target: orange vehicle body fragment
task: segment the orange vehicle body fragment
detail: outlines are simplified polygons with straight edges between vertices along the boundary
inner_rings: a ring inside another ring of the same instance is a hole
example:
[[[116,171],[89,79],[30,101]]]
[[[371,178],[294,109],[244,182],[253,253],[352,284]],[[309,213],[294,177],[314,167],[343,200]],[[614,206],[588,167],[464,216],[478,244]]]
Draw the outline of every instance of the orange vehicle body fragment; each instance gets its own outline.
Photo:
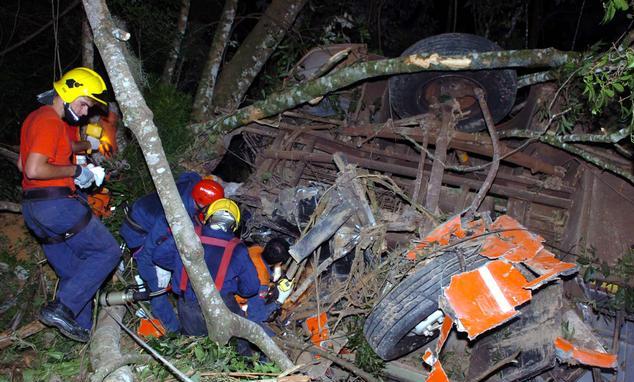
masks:
[[[531,299],[531,292],[523,287],[528,283],[523,275],[511,264],[501,260],[495,260],[475,270],[452,276],[449,286],[444,291],[445,299],[452,311],[450,312],[457,322],[458,329],[467,332],[469,339],[473,339],[482,333],[507,321],[518,314],[515,308]]]
[[[456,215],[456,216],[437,227],[429,233],[429,235],[424,238],[422,242],[417,245],[405,255],[408,260],[416,260],[416,256],[420,251],[429,246],[434,244],[445,245],[449,244],[451,237],[455,236],[459,238],[463,238],[466,236],[466,232],[462,228],[460,215]]]
[[[613,354],[602,352],[575,346],[570,342],[561,337],[557,337],[554,342],[557,358],[566,363],[575,364],[579,363],[585,365],[602,368],[617,368],[617,356]]]
[[[511,262],[520,262],[533,257],[543,248],[543,244],[544,239],[540,236],[530,232],[515,220],[507,215],[502,215],[491,226],[491,231],[501,231],[487,236],[481,249],[480,254],[491,259],[496,259],[502,257]]]
[[[442,367],[440,361],[436,361],[433,366],[431,372],[428,376],[426,380],[426,382],[449,382],[448,376],[447,375]]]
[[[563,262],[556,258],[554,254],[547,250],[542,249],[531,259],[524,261],[524,264],[540,276],[526,285],[526,288],[533,290],[556,278],[561,275],[568,275],[576,272],[578,269],[577,265],[572,263]]]

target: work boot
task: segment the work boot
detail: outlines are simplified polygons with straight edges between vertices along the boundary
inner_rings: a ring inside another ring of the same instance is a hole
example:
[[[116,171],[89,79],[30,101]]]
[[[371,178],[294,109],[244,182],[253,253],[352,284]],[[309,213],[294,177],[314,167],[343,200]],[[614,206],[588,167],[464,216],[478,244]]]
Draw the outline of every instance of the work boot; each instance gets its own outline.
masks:
[[[73,314],[71,310],[58,301],[53,301],[44,306],[40,311],[39,318],[41,322],[48,326],[56,327],[62,334],[71,339],[80,342],[88,342],[91,332],[79,326],[73,317]]]

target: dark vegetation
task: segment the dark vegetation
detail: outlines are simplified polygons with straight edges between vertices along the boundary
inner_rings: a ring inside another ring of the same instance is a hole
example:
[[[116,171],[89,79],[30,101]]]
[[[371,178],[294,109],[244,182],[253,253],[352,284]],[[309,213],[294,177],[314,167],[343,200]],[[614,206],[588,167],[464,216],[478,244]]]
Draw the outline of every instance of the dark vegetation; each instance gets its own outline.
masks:
[[[581,14],[578,0],[548,0],[477,1],[455,2],[424,0],[364,1],[310,1],[249,90],[244,104],[262,99],[284,86],[290,70],[298,59],[315,46],[334,43],[355,42],[367,44],[370,52],[390,57],[396,57],[406,48],[423,37],[450,31],[480,34],[500,43],[506,49],[553,47],[564,50],[587,50],[593,45],[596,52],[604,52],[627,28],[630,21],[620,12],[611,23],[599,24],[604,13],[600,2],[588,1]],[[142,64],[144,75],[144,96],[154,115],[164,148],[176,177],[181,170],[178,162],[194,138],[188,126],[192,101],[222,1],[193,1],[175,87],[158,81],[175,28],[179,2],[170,0],[108,0],[111,11],[123,21],[132,35],[129,46]],[[5,0],[0,8],[0,147],[16,147],[19,143],[20,125],[27,114],[36,107],[35,95],[51,88],[51,83],[61,73],[81,63],[80,35],[83,9],[78,4],[50,28],[16,49],[9,49],[52,20],[51,14],[59,13],[76,2],[68,0],[46,2]],[[0,331],[10,328],[17,318],[24,324],[35,319],[36,309],[54,288],[54,274],[39,263],[44,257],[39,247],[27,233],[16,237],[0,236],[0,274],[5,286],[0,292]],[[26,341],[17,342],[0,356],[0,381],[6,380],[2,375],[20,375],[23,381],[49,380],[54,374],[63,380],[81,380],[87,369],[86,348],[68,341],[51,331],[44,331]],[[622,126],[631,123],[631,97],[633,79],[617,71],[602,78],[597,73],[586,82],[571,82],[564,93],[572,112],[560,121],[561,132],[572,132],[577,122],[599,116],[591,125],[594,131],[609,123]],[[199,379],[207,372],[231,372],[247,370],[256,373],[271,373],[279,370],[255,359],[238,357],[231,348],[219,347],[205,338],[197,341],[168,338],[151,343],[162,354],[175,360],[180,370],[195,372]],[[114,172],[108,186],[113,191],[115,208],[154,190],[142,153],[130,135],[130,143],[113,161]],[[268,5],[268,1],[240,1],[232,41],[224,59],[228,61]],[[361,318],[353,317],[347,324],[351,349],[356,351],[356,364],[370,373],[379,374],[383,364],[364,341]],[[611,269],[603,264],[590,252],[578,262],[587,267],[586,278],[617,276],[632,280],[634,254],[630,253],[617,268]],[[20,174],[12,163],[0,160],[0,200],[18,202],[20,197]],[[229,181],[240,181],[249,175],[250,166],[238,161],[229,153],[216,171]],[[614,301],[606,302],[603,308],[632,311],[634,300],[632,288],[621,288]],[[161,366],[154,364],[141,372],[140,380],[160,380],[169,376]],[[114,233],[122,220],[122,208],[117,208],[114,215],[105,222]],[[245,142],[235,139],[230,150],[241,151]],[[98,72],[105,73],[98,58],[94,63]],[[593,62],[589,60],[583,70],[592,73]],[[634,57],[625,57],[627,64],[634,66]],[[29,302],[8,305],[12,300]],[[567,68],[569,74],[580,69]]]

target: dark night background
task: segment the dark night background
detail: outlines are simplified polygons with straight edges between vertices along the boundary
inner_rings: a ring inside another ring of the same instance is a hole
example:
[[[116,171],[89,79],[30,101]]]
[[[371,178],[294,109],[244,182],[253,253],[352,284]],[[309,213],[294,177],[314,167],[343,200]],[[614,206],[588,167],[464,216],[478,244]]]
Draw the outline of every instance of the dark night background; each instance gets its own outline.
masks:
[[[328,0],[309,2],[252,87],[246,102],[261,98],[277,86],[291,65],[305,53],[317,45],[338,42],[364,42],[371,51],[390,57],[397,56],[410,45],[427,36],[452,31],[484,35],[506,49],[554,47],[563,50],[585,50],[599,41],[609,44],[625,32],[630,23],[621,13],[607,25],[600,24],[603,13],[602,3],[597,0],[522,0],[498,1],[366,0],[341,2]],[[59,73],[81,64],[81,24],[84,17],[81,2],[70,0],[37,1],[4,0],[0,6],[0,121],[1,127],[0,142],[4,145],[18,145],[20,124],[28,113],[36,107],[35,95],[50,88]],[[132,35],[130,45],[141,60],[148,76],[159,76],[166,58],[167,47],[173,35],[180,2],[165,0],[142,1],[136,0],[109,0],[108,4],[112,13],[124,21]],[[188,27],[183,47],[184,56],[179,65],[178,88],[189,94],[194,93],[216,22],[223,6],[223,1],[192,0]],[[234,44],[228,49],[225,59],[230,59],[233,52],[256,23],[269,1],[240,1],[232,38]],[[31,40],[23,41],[47,23],[53,23]],[[98,57],[95,62],[97,71],[106,74]],[[54,16],[70,7],[70,11],[56,21]]]

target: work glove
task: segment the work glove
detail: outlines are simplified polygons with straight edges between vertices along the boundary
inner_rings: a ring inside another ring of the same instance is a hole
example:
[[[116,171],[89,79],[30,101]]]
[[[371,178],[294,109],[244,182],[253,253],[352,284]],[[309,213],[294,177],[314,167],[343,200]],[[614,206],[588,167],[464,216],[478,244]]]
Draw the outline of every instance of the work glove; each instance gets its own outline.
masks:
[[[156,266],[155,266],[158,282],[158,287],[161,289],[166,288],[170,281],[171,277],[171,272],[160,267]]]
[[[74,179],[75,184],[82,188],[87,188],[91,185],[94,180],[94,174],[91,170],[86,167],[81,166],[77,165],[76,168]]]
[[[91,145],[91,150],[94,151],[98,150],[100,145],[100,141],[99,139],[89,135],[88,136],[87,134],[86,139]]]
[[[290,295],[292,291],[293,283],[292,281],[287,279],[288,278],[284,278],[280,279],[277,285],[278,296],[276,302],[280,304],[280,305],[283,304]]]

